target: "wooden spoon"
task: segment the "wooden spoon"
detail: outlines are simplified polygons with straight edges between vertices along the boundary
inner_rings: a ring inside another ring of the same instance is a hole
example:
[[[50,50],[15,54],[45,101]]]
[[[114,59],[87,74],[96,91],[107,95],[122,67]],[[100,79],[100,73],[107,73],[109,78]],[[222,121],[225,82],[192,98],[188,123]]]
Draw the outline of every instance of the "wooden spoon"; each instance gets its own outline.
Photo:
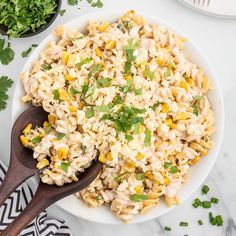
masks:
[[[9,167],[4,180],[0,187],[0,207],[14,190],[23,182],[28,178],[41,172],[36,167],[36,160],[34,160],[32,150],[24,147],[21,143],[19,139],[23,129],[31,122],[34,126],[41,126],[46,119],[48,114],[40,107],[31,107],[20,115],[13,126],[11,136],[11,155]],[[13,236],[17,235],[41,212],[49,206],[59,200],[69,195],[81,190],[90,184],[97,176],[101,170],[102,164],[96,159],[91,165],[91,166],[78,176],[79,180],[78,182],[73,182],[62,186],[50,185],[40,182],[34,196],[30,202],[20,215],[1,233],[1,236]]]

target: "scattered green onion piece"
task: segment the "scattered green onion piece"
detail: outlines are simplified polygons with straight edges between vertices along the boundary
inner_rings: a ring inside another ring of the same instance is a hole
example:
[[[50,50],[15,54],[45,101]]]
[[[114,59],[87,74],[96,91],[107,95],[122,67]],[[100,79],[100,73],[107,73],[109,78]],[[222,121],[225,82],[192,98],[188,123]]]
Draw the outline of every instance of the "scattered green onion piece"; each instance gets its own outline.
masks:
[[[203,221],[202,220],[198,220],[198,224],[201,225],[203,225]]]
[[[179,226],[183,227],[187,227],[188,225],[188,223],[186,222],[180,222]]]
[[[170,162],[164,162],[164,169],[166,169],[170,167],[172,163]]]
[[[88,117],[88,119],[94,116],[94,111],[93,107],[90,107],[86,110],[85,115],[87,119]]]
[[[65,136],[65,134],[63,133],[58,133],[57,136],[57,140],[60,140],[64,138]]]
[[[68,173],[68,169],[71,163],[71,161],[69,162],[61,162],[60,168],[66,172],[67,173]]]
[[[145,134],[144,142],[144,146],[147,146],[145,147],[150,146],[151,142],[151,131],[148,129],[146,129]]]
[[[79,94],[79,91],[77,90],[73,87],[70,88],[70,93],[73,95]]]
[[[50,64],[41,64],[41,68],[44,72],[45,71],[52,69],[52,68]]]
[[[205,208],[211,208],[211,202],[209,201],[203,201],[202,203],[202,207]]]
[[[171,166],[169,170],[170,173],[173,174],[178,172],[178,170],[177,166]]]
[[[54,97],[52,97],[56,100],[59,100],[60,94],[59,95],[59,91],[60,90],[56,89],[53,91]]]
[[[125,139],[129,142],[133,140],[133,137],[131,135],[125,134]]]
[[[130,200],[134,201],[135,202],[140,202],[144,200],[147,200],[148,198],[148,196],[146,195],[132,194],[134,195],[130,195]]]
[[[39,143],[42,139],[42,138],[38,136],[34,138],[31,140],[32,143],[35,144]]]
[[[217,226],[222,226],[223,224],[223,220],[221,215],[217,215],[215,218]]]
[[[171,231],[171,227],[166,226],[164,227],[165,231]]]
[[[136,179],[139,181],[141,181],[145,179],[145,174],[143,173],[140,173],[136,174]]]
[[[218,203],[219,201],[220,200],[214,197],[211,198],[211,203],[219,204]]]
[[[202,194],[207,194],[209,191],[209,187],[206,185],[205,184],[202,188]]]

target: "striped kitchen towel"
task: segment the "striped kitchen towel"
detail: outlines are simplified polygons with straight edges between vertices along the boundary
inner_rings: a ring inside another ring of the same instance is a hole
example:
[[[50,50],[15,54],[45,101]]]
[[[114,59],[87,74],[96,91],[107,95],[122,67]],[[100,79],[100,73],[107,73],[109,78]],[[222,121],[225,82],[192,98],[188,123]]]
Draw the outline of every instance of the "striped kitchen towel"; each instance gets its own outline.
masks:
[[[31,186],[26,183],[24,183],[16,189],[6,201],[0,209],[0,232],[17,217],[26,206],[29,202],[33,196],[35,191],[36,190],[34,186]],[[20,235],[23,236],[73,236],[69,229],[65,224],[63,220],[52,219],[48,219],[46,211],[41,212],[36,219],[35,219],[22,231]],[[7,167],[0,159],[0,185],[3,180],[6,173]]]

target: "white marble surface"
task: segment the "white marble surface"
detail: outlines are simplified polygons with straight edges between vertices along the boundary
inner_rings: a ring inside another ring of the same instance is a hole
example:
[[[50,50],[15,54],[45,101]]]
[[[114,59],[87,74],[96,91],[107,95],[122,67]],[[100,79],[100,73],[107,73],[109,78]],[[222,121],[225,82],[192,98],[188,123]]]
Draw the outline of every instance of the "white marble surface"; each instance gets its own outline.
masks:
[[[186,234],[190,236],[197,236],[205,234],[207,236],[236,236],[236,190],[235,186],[236,176],[236,159],[234,146],[236,139],[236,112],[234,102],[236,99],[236,62],[235,58],[236,48],[236,20],[227,20],[214,18],[199,14],[192,11],[174,0],[103,0],[104,4],[103,10],[108,10],[112,9],[121,10],[135,9],[144,13],[159,17],[174,25],[194,39],[208,57],[214,68],[219,78],[223,90],[226,108],[226,124],[222,149],[218,159],[214,167],[205,183],[210,187],[210,196],[217,196],[220,200],[220,204],[213,206],[210,210],[215,214],[221,214],[225,222],[223,227],[213,227],[208,222],[208,210],[202,209],[194,209],[191,205],[194,198],[200,195],[200,189],[187,201],[166,215],[154,220],[140,224],[132,225],[118,225],[116,226],[99,224],[79,219],[67,213],[55,206],[50,207],[48,210],[50,216],[65,219],[71,230],[75,236],[88,236],[92,235],[115,236],[139,236],[143,235],[150,236],[182,236]],[[26,59],[21,58],[20,53],[33,43],[39,43],[48,33],[53,26],[38,36],[24,39],[13,40],[13,46],[16,53],[15,60],[9,65],[4,67],[0,65],[0,74],[7,75],[16,81],[19,73]],[[7,161],[9,157],[11,121],[10,119],[11,105],[11,97],[8,107],[5,111],[0,112],[0,147],[1,153],[0,158]],[[64,0],[62,8],[68,9],[63,17],[58,16],[54,25],[67,21],[77,16],[98,10],[89,7],[86,1],[79,3],[81,10],[74,6],[68,6]],[[189,227],[178,227],[179,221],[185,221],[189,222]],[[167,225],[171,226],[173,231],[169,232],[163,231],[163,227]],[[198,219],[203,219],[205,225],[199,226],[197,222]],[[10,90],[10,97],[13,93],[13,89]]]

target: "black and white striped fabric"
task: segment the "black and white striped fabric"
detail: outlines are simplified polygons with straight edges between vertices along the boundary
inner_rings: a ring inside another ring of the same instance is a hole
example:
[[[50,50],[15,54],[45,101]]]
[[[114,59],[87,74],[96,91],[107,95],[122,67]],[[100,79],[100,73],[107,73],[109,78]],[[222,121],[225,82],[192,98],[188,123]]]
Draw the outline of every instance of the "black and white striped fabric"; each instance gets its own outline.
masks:
[[[0,232],[17,217],[26,206],[29,202],[33,196],[36,189],[35,189],[34,185],[30,186],[26,183],[24,183],[16,189],[11,195],[0,209]],[[65,224],[65,222],[61,220],[51,219],[47,219],[47,214],[45,210],[42,213],[22,231],[20,235],[23,236],[73,236],[69,229]],[[0,159],[0,185],[4,177],[6,173],[7,167]]]

